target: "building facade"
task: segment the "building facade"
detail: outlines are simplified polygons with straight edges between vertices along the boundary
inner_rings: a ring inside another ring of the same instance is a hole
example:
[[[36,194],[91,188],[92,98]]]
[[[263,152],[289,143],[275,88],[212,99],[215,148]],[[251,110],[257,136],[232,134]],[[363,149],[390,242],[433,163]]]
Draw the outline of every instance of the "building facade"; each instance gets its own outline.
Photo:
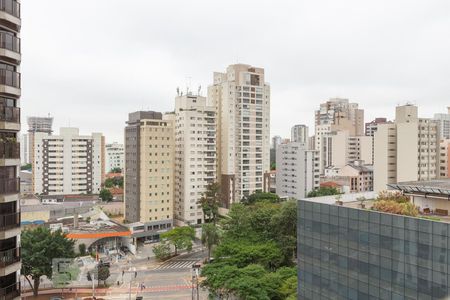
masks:
[[[276,176],[276,192],[281,197],[285,197],[299,199],[306,197],[308,193],[318,188],[319,188],[320,182],[319,161],[318,152],[314,150],[309,150],[305,143],[292,142],[284,144],[278,146],[276,163],[277,167]]]
[[[367,164],[373,164],[373,142],[372,137],[366,136],[351,136],[348,131],[344,130],[345,131],[339,131],[331,132],[325,135],[323,135],[321,143],[322,145],[319,152],[322,165],[321,173],[324,174],[326,168],[333,167],[341,168],[348,164],[358,160],[362,160]]]
[[[378,125],[382,124],[391,123],[393,122],[388,121],[387,118],[376,118],[370,122],[366,123],[365,124],[365,135],[367,136],[371,136],[373,137],[378,128]]]
[[[20,270],[21,266],[20,257],[20,207],[19,198],[20,186],[19,182],[20,158],[19,133],[21,125],[20,111],[21,81],[20,67],[21,59],[21,49],[20,30],[21,26],[20,11],[20,1],[6,0],[0,2],[0,133],[0,254],[0,299],[20,299]]]
[[[343,205],[336,205],[333,196],[313,199],[303,199],[298,202],[298,269],[299,273],[298,288],[298,299],[340,299],[344,300],[377,299],[447,299],[450,294],[450,278],[448,268],[449,263],[448,250],[450,246],[450,227],[448,223],[419,218],[391,214],[365,209],[358,208],[359,201],[348,202],[342,199]],[[368,197],[365,193],[354,197]]]
[[[265,81],[264,69],[242,64],[236,64],[228,67],[225,73],[214,73],[214,83],[208,89],[208,100],[216,108],[217,122],[217,152],[218,162],[217,175],[222,191],[223,208],[229,208],[231,203],[238,202],[244,197],[249,195],[256,191],[262,191],[264,174],[270,170],[270,87]]]
[[[431,180],[439,177],[440,171],[439,161],[440,155],[439,123],[431,119],[419,118],[417,106],[408,104],[396,107],[396,119],[394,123],[390,124],[380,124],[374,136],[374,190],[378,192],[387,189],[387,185],[398,182],[411,181]]]
[[[435,114],[434,116],[434,120],[439,123],[440,129],[440,138],[443,139],[450,139],[450,107],[447,107],[448,113],[446,114]]]
[[[130,113],[125,130],[125,139],[124,204],[125,220],[130,223],[138,223],[143,237],[157,238],[160,232],[170,229],[173,225],[174,173],[174,115],[151,111],[139,111]]]
[[[108,173],[112,170],[116,168],[123,170],[124,164],[124,145],[116,142],[110,144],[106,144],[105,149],[105,173]]]
[[[298,125],[294,125],[291,129],[291,142],[297,142],[306,144],[309,148],[309,130],[308,126],[299,124]]]
[[[176,97],[175,102],[175,187],[174,210],[175,218],[179,223],[184,225],[191,224],[200,224],[204,222],[204,218],[202,208],[199,202],[208,185],[214,183],[217,175],[216,170],[217,163],[216,148],[216,112],[214,106],[209,106],[205,97],[188,93],[189,94]]]
[[[92,135],[79,135],[79,128],[60,128],[59,135],[50,135],[44,132],[35,132],[33,141],[34,147],[34,159],[32,167],[33,171],[33,193],[45,195],[56,195],[99,194],[104,176],[104,136],[100,133],[92,133]]]
[[[439,161],[440,159],[439,166],[439,177],[442,178],[450,178],[449,169],[450,171],[450,139],[440,140],[440,144]]]

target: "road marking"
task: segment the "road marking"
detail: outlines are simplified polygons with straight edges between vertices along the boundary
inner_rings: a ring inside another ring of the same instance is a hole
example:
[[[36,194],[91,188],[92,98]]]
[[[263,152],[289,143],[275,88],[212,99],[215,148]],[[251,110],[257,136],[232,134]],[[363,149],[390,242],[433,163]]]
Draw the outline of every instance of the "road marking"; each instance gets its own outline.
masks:
[[[168,262],[161,264],[161,265],[154,268],[153,270],[173,269],[188,269],[192,268],[192,265],[197,263],[199,261],[197,260],[175,260],[173,261]]]

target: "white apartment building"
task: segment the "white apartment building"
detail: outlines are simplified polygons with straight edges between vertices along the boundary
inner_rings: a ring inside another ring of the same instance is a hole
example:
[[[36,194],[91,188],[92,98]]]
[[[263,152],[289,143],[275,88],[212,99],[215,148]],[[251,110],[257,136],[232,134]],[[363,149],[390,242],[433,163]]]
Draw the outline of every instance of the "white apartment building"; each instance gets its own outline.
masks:
[[[110,144],[106,144],[105,149],[105,173],[109,173],[112,169],[117,168],[121,168],[119,169],[123,170],[124,164],[124,145],[116,142]]]
[[[50,135],[44,132],[34,132],[34,144],[33,181],[32,185],[34,193],[46,195],[95,194],[100,192],[102,182],[104,175],[104,136],[100,133],[92,133],[92,135],[79,135],[79,128],[61,128],[59,135]]]
[[[276,162],[277,166],[276,181],[276,188],[277,194],[281,197],[287,197],[297,199],[301,199],[307,196],[309,192],[319,188],[320,184],[319,159],[317,150],[308,150],[306,143],[291,142],[289,143],[282,144],[277,148]]]
[[[308,126],[299,124],[298,125],[294,125],[291,129],[291,142],[295,142],[304,143],[308,146],[309,146],[309,130]]]
[[[21,165],[25,165],[31,163],[30,159],[30,155],[29,153],[30,149],[29,140],[29,135],[27,134],[21,134],[20,139],[20,151]]]
[[[408,104],[396,107],[396,121],[392,124],[380,124],[377,131],[374,136],[374,191],[377,192],[387,189],[387,184],[394,184],[399,182],[431,180],[439,178],[439,154],[440,150],[439,143],[439,123],[431,119],[418,118],[418,108],[414,105]]]
[[[433,119],[439,123],[440,129],[440,139],[450,139],[450,107],[447,107],[448,113],[446,114],[438,113],[440,114],[435,114]]]
[[[328,133],[322,135],[321,143],[322,145],[319,151],[320,158],[322,165],[321,174],[324,174],[326,169],[330,167],[335,167],[340,168],[354,161],[361,160],[365,161],[368,164],[373,164],[373,139],[369,136],[351,136],[348,131],[345,130],[341,131],[337,131]]]
[[[216,108],[217,118],[217,155],[219,160],[217,173],[223,196],[223,207],[228,209],[231,203],[238,202],[244,197],[256,191],[262,191],[264,173],[269,172],[270,165],[270,87],[265,81],[264,69],[242,64],[236,64],[228,67],[225,73],[214,73],[214,83],[208,89],[208,101]]]
[[[216,157],[216,111],[214,106],[209,106],[205,97],[188,93],[189,94],[176,97],[175,102],[175,183],[174,216],[179,225],[196,224],[200,224],[204,222],[204,215],[199,201],[209,184],[215,182],[217,174],[216,169],[217,162]]]

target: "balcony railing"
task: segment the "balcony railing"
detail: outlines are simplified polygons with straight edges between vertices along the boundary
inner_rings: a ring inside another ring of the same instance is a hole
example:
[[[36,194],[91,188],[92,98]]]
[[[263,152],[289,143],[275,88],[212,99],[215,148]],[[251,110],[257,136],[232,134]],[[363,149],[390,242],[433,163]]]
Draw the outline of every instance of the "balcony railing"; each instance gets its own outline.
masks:
[[[4,287],[0,287],[0,300],[10,300],[20,296],[20,282],[18,282]]]
[[[16,212],[18,213],[2,214],[0,214],[0,230],[5,230],[13,228],[20,227],[20,223],[21,219],[20,216],[20,212]]]
[[[19,193],[20,191],[20,179],[18,178],[12,178],[8,179],[0,179],[0,194],[10,194]]]
[[[0,0],[0,11],[3,11],[14,16],[18,18],[20,18],[20,3],[19,3],[15,0]]]
[[[16,159],[20,158],[20,144],[15,142],[1,142],[0,140],[0,159]]]
[[[2,69],[0,69],[0,84],[11,86],[16,88],[20,88],[20,84],[21,78],[20,73],[14,71]]]
[[[11,34],[4,32],[0,32],[0,48],[6,49],[17,53],[20,53],[20,39]]]
[[[16,107],[12,107],[0,106],[0,121],[16,123],[20,123],[20,108]]]
[[[0,251],[0,267],[5,267],[18,262],[20,261],[20,248],[18,247],[19,248],[14,248],[12,249]]]

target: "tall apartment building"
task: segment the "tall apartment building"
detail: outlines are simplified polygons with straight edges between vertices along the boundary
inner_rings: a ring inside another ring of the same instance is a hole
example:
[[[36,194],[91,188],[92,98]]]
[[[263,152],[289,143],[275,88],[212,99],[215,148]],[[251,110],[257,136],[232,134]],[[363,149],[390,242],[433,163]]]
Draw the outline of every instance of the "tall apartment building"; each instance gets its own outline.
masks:
[[[11,0],[0,1],[0,132],[0,250],[0,299],[20,299],[20,213],[19,192],[20,148],[19,143],[20,117],[21,76],[20,72],[21,50],[20,29],[21,25],[19,1]]]
[[[440,127],[440,138],[443,139],[450,139],[450,107],[447,107],[448,113],[446,114],[435,114],[433,119],[439,123]]]
[[[51,135],[47,132],[35,132],[33,142],[34,146],[33,179],[32,187],[35,194],[52,195],[91,194],[99,194],[104,176],[104,136],[100,133],[92,133],[92,135],[79,135],[79,128],[66,128],[60,128],[59,135]]]
[[[339,131],[331,132],[323,136],[321,142],[322,145],[319,152],[323,168],[320,173],[324,173],[325,168],[332,167],[342,167],[357,160],[362,160],[367,164],[373,164],[373,142],[372,137],[366,136],[351,136],[348,131],[344,130],[345,131]]]
[[[174,211],[175,219],[181,224],[200,224],[204,222],[203,212],[199,201],[206,189],[208,184],[215,182],[216,178],[216,114],[215,107],[207,105],[207,98],[189,93],[175,98],[175,184]]]
[[[294,142],[305,143],[308,147],[309,143],[309,130],[308,126],[299,124],[298,125],[294,125],[291,129],[291,142]]]
[[[291,142],[280,145],[277,150],[277,154],[276,163],[277,167],[276,176],[276,188],[277,194],[281,197],[287,197],[296,199],[300,199],[306,197],[308,193],[320,187],[320,181],[319,162],[318,151],[308,149],[308,147],[305,143],[295,142]]]
[[[217,118],[217,145],[218,167],[217,172],[222,191],[223,201],[222,206],[228,209],[231,203],[238,202],[244,197],[256,191],[263,191],[263,175],[270,170],[270,87],[265,81],[264,69],[242,64],[236,64],[228,67],[225,73],[214,73],[214,83],[208,89],[208,100],[216,108]]]
[[[323,153],[324,152],[323,137],[329,136],[331,132],[342,131],[347,131],[350,136],[364,136],[364,110],[359,108],[358,103],[350,103],[348,99],[333,98],[320,105],[320,109],[315,112],[315,139],[314,143],[315,149]],[[320,165],[321,172],[323,172],[325,165],[321,154]]]
[[[439,166],[439,177],[442,178],[450,178],[450,172],[449,174],[450,166],[450,139],[440,140],[440,144],[439,161],[440,159]]]
[[[391,123],[393,122],[388,121],[387,118],[376,118],[370,122],[366,123],[365,124],[365,135],[368,136],[374,136],[374,135],[378,128],[378,125],[382,124]]]
[[[116,142],[115,142],[114,143],[106,144],[105,149],[105,173],[108,173],[115,168],[120,168],[122,171],[124,167],[124,145]]]
[[[439,177],[439,159],[440,143],[439,124],[432,119],[418,118],[418,107],[407,103],[407,105],[397,106],[395,123],[389,124],[383,124],[379,125],[374,137],[374,190],[379,191],[387,189],[387,185],[399,182],[412,181],[432,180]]]
[[[149,111],[139,111],[130,113],[125,130],[125,159],[124,182],[125,191],[124,200],[125,219],[132,223],[140,222],[145,235],[151,238],[157,238],[160,232],[169,229],[173,226],[174,172],[174,157],[175,151],[174,136],[174,114],[163,114],[159,112]]]

